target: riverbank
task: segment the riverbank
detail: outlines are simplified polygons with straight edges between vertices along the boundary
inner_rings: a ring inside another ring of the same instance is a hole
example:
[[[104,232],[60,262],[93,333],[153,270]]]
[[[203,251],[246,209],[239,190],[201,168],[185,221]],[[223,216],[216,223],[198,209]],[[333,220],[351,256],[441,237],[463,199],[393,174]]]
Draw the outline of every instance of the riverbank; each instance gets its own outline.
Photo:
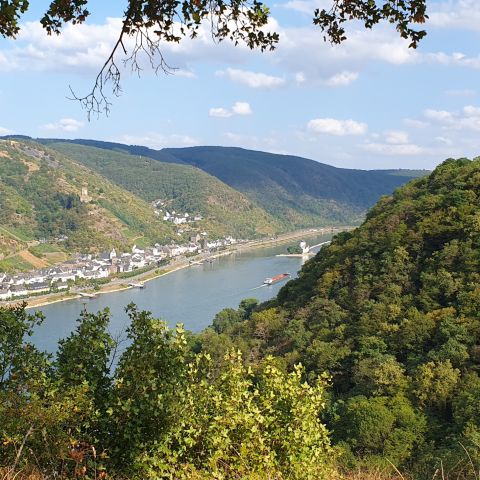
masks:
[[[235,245],[225,250],[209,254],[201,254],[194,257],[186,258],[175,260],[169,265],[160,269],[155,267],[151,270],[126,279],[112,279],[112,281],[102,286],[96,291],[92,289],[82,291],[82,293],[101,295],[117,292],[134,288],[128,283],[146,283],[158,278],[201,263],[206,260],[210,260],[237,253],[242,253],[254,249],[267,248],[291,242],[295,240],[306,239],[314,236],[337,233],[355,228],[352,226],[346,226],[342,227],[323,227],[306,229],[287,233],[266,239],[254,240],[241,244]],[[20,299],[17,301],[5,302],[4,305],[13,305],[25,302],[27,303],[27,308],[37,308],[60,302],[81,298],[80,293],[70,292],[63,294],[51,294],[24,299]]]

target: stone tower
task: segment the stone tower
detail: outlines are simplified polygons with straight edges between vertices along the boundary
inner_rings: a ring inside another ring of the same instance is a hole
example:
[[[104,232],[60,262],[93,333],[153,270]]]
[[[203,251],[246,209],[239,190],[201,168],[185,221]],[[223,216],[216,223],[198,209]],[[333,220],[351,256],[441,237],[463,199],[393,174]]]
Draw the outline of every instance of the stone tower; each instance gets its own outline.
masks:
[[[89,203],[91,200],[91,198],[88,193],[88,185],[85,183],[84,183],[81,189],[80,201],[83,203]]]

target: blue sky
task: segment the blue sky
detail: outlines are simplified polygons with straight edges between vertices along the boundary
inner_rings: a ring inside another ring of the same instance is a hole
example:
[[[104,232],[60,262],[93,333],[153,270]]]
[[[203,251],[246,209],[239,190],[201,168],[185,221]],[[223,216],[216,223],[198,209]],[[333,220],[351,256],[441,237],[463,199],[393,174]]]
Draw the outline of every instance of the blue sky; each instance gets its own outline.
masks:
[[[155,148],[198,145],[230,145],[282,153],[296,154],[337,166],[352,168],[431,168],[448,157],[480,156],[480,84],[480,2],[473,0],[430,1],[428,35],[415,52],[388,26],[380,26],[369,32],[351,24],[348,30],[349,38],[343,45],[334,47],[324,43],[321,34],[311,23],[312,12],[317,7],[330,4],[331,0],[292,0],[270,4],[272,13],[271,28],[281,33],[280,45],[275,52],[263,54],[225,43],[213,44],[206,27],[195,41],[186,40],[179,45],[166,45],[161,49],[169,64],[179,69],[177,74],[156,76],[146,69],[141,78],[124,71],[122,96],[114,99],[110,117],[94,118],[89,122],[78,104],[67,99],[70,84],[77,94],[88,92],[100,67],[117,35],[123,2],[91,0],[88,8],[93,14],[85,26],[67,27],[61,37],[48,39],[37,22],[48,2],[38,2],[23,20],[21,33],[16,41],[0,39],[0,133],[19,133],[33,136],[71,138],[91,138],[147,145]]]

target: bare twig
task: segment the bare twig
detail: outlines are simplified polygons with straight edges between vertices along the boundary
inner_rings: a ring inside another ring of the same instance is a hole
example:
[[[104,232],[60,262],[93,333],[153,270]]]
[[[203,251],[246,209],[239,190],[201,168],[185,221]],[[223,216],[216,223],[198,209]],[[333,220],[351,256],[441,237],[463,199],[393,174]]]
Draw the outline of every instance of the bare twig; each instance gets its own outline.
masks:
[[[12,467],[12,471],[15,471],[19,462],[24,448],[29,436],[33,433],[34,429],[34,425],[31,425],[25,435],[23,439],[19,449],[16,456],[14,463]]]
[[[476,468],[474,463],[470,455],[470,454],[464,445],[460,442],[459,443],[467,455],[470,464],[472,468],[475,479],[475,480],[479,480],[479,474],[477,474]]]

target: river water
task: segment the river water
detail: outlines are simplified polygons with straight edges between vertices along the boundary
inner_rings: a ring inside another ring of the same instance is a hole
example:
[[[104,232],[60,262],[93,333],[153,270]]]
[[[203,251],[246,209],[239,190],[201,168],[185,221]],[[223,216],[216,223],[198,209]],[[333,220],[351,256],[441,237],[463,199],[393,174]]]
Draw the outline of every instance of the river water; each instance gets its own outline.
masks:
[[[161,318],[173,326],[177,323],[183,323],[188,330],[198,332],[207,327],[212,321],[216,313],[227,307],[236,308],[242,299],[250,297],[263,301],[273,298],[286,282],[282,282],[269,286],[262,285],[264,279],[281,273],[289,273],[295,278],[304,260],[299,257],[276,257],[280,253],[285,253],[288,246],[298,244],[298,241],[272,247],[260,248],[215,259],[211,264],[188,267],[148,282],[145,289],[132,289],[106,294],[90,300],[77,299],[49,305],[39,308],[46,317],[42,325],[37,328],[32,338],[33,343],[40,349],[52,352],[56,351],[58,339],[67,337],[75,327],[76,320],[84,307],[92,313],[107,307],[111,310],[110,330],[114,335],[123,333],[128,325],[128,318],[125,312],[126,305],[133,301],[140,310],[150,310],[156,318]],[[332,234],[307,238],[311,246],[331,239]]]

